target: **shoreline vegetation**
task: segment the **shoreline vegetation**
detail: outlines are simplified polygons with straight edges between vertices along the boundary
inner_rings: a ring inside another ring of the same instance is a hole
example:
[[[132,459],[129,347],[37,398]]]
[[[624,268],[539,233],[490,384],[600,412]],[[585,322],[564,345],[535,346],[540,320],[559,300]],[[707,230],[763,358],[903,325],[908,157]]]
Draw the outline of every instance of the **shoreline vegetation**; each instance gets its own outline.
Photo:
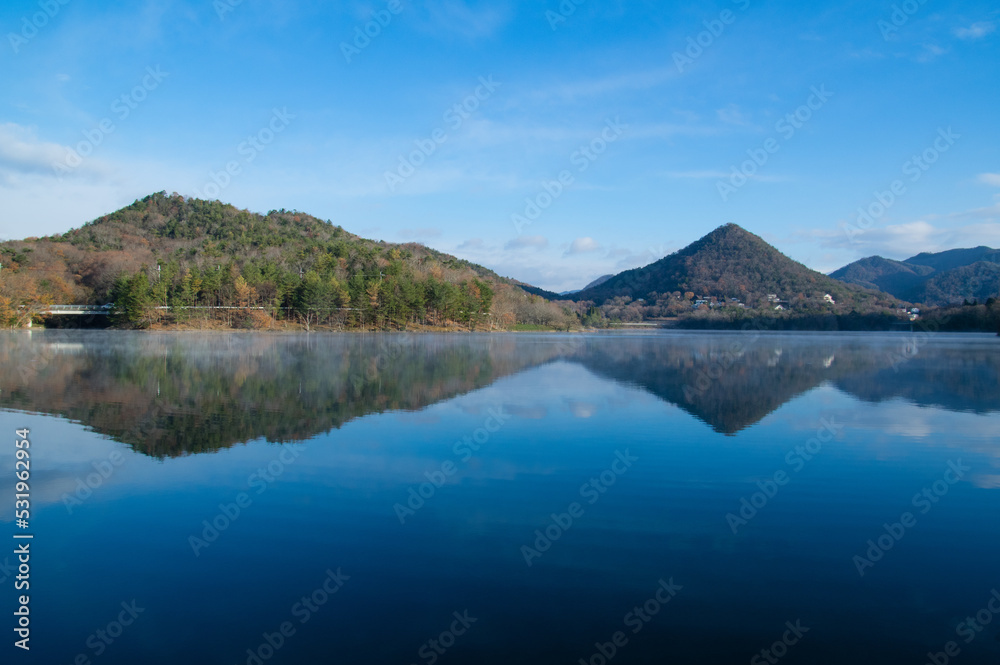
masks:
[[[968,303],[962,306],[935,308],[913,320],[904,320],[893,313],[804,315],[789,313],[776,316],[770,312],[741,311],[738,315],[698,312],[675,317],[626,321],[605,318],[574,322],[568,317],[557,325],[536,323],[516,323],[506,326],[497,325],[486,316],[486,321],[475,324],[462,324],[452,321],[437,324],[415,323],[393,327],[355,324],[342,320],[316,321],[294,315],[284,318],[262,310],[240,309],[226,310],[224,314],[213,313],[189,314],[157,310],[136,324],[115,324],[112,317],[101,315],[73,316],[36,316],[32,325],[19,328],[46,329],[78,329],[143,330],[153,332],[259,332],[289,333],[308,332],[376,333],[383,332],[428,333],[518,333],[541,332],[583,333],[610,330],[746,331],[767,332],[899,332],[922,333],[948,332],[995,333],[1000,337],[1000,305],[992,299],[988,305]],[[8,326],[7,331],[20,329]]]
[[[996,296],[952,306],[931,307],[905,301],[879,290],[835,280],[790,259],[762,239],[734,224],[726,224],[685,248],[647,266],[602,279],[575,293],[554,294],[500,275],[487,268],[416,243],[399,244],[366,239],[308,214],[280,209],[259,215],[230,205],[159,192],[63,234],[0,243],[0,328],[73,327],[169,330],[494,331],[570,331],[643,326],[698,330],[926,330],[1000,332],[1000,310]],[[50,314],[52,305],[84,305],[100,312]]]

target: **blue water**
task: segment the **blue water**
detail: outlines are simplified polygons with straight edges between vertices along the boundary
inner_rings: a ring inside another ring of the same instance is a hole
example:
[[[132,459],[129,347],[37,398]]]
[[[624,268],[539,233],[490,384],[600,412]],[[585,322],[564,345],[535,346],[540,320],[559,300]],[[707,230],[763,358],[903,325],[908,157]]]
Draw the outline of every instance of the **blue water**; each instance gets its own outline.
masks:
[[[0,335],[0,423],[10,442],[0,448],[0,517],[6,534],[23,533],[13,522],[14,429],[31,429],[31,651],[14,648],[14,540],[0,552],[6,663],[580,663],[766,663],[766,656],[783,663],[926,663],[952,641],[953,663],[997,663],[1000,652],[1000,601],[997,547],[1000,542],[1000,340],[985,336],[664,333],[579,335],[169,335],[51,331]]]

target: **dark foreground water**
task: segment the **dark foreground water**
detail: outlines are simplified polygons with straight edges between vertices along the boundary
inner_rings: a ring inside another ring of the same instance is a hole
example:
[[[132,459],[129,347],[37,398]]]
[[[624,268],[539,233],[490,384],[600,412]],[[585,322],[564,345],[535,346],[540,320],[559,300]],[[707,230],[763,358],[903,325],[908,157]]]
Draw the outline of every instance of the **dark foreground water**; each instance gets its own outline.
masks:
[[[0,334],[0,518],[7,543],[0,551],[3,663],[92,664],[532,663],[997,663],[1000,658],[1000,339],[985,336],[657,334],[486,336],[294,336],[49,332]],[[15,431],[30,428],[30,527],[22,531],[14,522]],[[17,596],[30,592],[30,653],[14,647]],[[18,591],[14,534],[30,534],[30,591]]]

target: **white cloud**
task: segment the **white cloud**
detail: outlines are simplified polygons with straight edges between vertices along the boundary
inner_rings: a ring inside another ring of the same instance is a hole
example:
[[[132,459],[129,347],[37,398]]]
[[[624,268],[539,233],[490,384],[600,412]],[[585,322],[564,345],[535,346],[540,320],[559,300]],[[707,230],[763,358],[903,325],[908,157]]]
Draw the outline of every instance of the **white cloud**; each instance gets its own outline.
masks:
[[[13,123],[0,124],[0,171],[8,171],[8,176],[16,174],[46,174],[55,175],[54,164],[64,163],[70,151],[69,147],[55,143],[42,141],[37,136],[34,128],[26,127]],[[103,171],[103,165],[92,159],[85,159],[82,164],[71,172],[91,173],[95,171]]]
[[[1000,173],[981,173],[976,179],[981,183],[993,186],[1000,187]]]
[[[980,39],[995,31],[996,27],[995,23],[991,21],[984,21],[975,23],[967,27],[961,27],[953,29],[953,34],[960,39],[965,40],[975,40]]]
[[[1000,246],[1000,223],[986,222],[948,227],[934,225],[924,219],[911,222],[874,227],[854,236],[853,242],[843,230],[829,231],[814,231],[806,235],[819,240],[822,247],[854,250],[855,259],[865,256],[877,255],[899,260],[924,252],[936,252],[959,248],[966,248],[986,245],[995,247]]]
[[[603,248],[597,241],[590,237],[583,237],[574,239],[566,253],[567,256],[599,251]]]
[[[948,49],[944,48],[932,43],[923,44],[923,49],[915,58],[915,60],[922,63],[929,62],[948,52]]]

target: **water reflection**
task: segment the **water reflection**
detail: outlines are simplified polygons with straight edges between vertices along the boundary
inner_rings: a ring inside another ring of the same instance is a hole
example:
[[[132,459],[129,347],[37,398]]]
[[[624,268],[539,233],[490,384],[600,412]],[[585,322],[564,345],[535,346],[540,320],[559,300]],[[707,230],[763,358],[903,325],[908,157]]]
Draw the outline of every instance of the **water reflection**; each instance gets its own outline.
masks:
[[[921,406],[984,413],[1000,410],[1000,356],[995,338],[945,337],[914,342],[909,336],[720,334],[470,336],[426,335],[165,335],[50,331],[42,334],[13,334],[0,338],[0,407],[63,416],[157,458],[211,451],[260,438],[275,442],[302,441],[364,415],[392,410],[416,410],[489,385],[498,379],[558,360],[579,364],[597,376],[638,387],[702,420],[719,433],[732,434],[751,426],[796,397],[827,383],[865,402],[879,402],[900,398]]]

